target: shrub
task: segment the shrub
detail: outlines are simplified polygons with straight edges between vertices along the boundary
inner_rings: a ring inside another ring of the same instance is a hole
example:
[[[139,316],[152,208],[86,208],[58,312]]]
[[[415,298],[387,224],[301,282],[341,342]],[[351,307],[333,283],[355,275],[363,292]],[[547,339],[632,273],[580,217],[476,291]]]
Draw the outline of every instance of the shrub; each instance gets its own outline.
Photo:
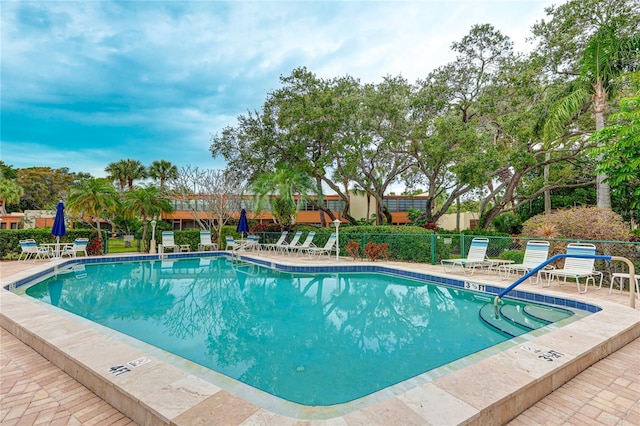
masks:
[[[523,260],[524,256],[524,251],[520,250],[507,250],[503,252],[499,255],[499,259],[511,260],[516,264],[521,264]]]
[[[505,213],[498,216],[491,222],[492,226],[497,230],[495,231],[506,233],[511,235],[520,234],[522,230],[522,223],[518,217],[510,213]]]
[[[99,255],[103,254],[103,241],[100,237],[96,237],[91,240],[90,241],[87,246],[87,254],[90,255]]]
[[[527,237],[576,239],[587,240],[600,240],[629,241],[629,235],[628,228],[621,217],[611,210],[592,207],[577,207],[568,209],[557,210],[548,214],[538,215],[527,220],[523,225],[522,235]]]
[[[388,260],[389,255],[388,250],[389,247],[387,243],[376,244],[376,243],[371,242],[366,244],[364,251],[365,255],[369,260],[374,261],[377,259],[381,259]]]
[[[354,241],[350,241],[346,246],[346,250],[349,256],[353,257],[355,261],[361,257],[360,252],[360,245],[359,243]]]

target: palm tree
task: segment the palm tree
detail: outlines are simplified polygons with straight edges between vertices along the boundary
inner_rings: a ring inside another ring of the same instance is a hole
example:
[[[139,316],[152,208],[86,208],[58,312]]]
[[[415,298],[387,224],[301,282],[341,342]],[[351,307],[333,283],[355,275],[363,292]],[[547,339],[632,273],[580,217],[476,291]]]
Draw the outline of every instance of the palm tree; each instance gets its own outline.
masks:
[[[111,163],[105,168],[105,172],[109,175],[107,177],[113,182],[117,181],[119,191],[124,191],[125,186],[127,182],[127,177],[125,171],[125,160],[119,160],[121,161]]]
[[[142,241],[144,242],[146,251],[146,241],[147,223],[149,218],[154,218],[158,217],[164,212],[172,212],[173,208],[171,203],[166,197],[165,193],[159,188],[150,185],[136,188],[126,192],[123,202],[123,210],[128,217],[137,217],[141,219],[143,223],[143,230]]]
[[[258,207],[269,196],[276,196],[272,201],[272,213],[274,218],[283,228],[295,223],[296,205],[295,196],[298,195],[298,202],[307,199],[309,195],[315,191],[313,184],[309,176],[301,174],[294,170],[278,167],[274,172],[262,174],[258,178],[253,184],[253,190],[255,191],[258,201]]]
[[[165,188],[165,184],[168,179],[178,179],[178,168],[169,161],[163,160],[159,161],[153,161],[151,165],[148,168],[147,172],[148,176],[160,183],[160,187],[163,191]]]
[[[579,78],[572,83],[569,93],[558,101],[553,108],[545,126],[545,133],[548,140],[561,133],[565,124],[570,122],[587,106],[593,109],[596,131],[603,129],[605,124],[604,113],[608,101],[616,92],[618,88],[619,77],[629,69],[637,64],[640,45],[640,38],[638,34],[628,37],[618,37],[616,25],[610,24],[600,28],[588,43],[583,53]],[[597,207],[611,209],[610,185],[606,182],[607,176],[603,173],[598,173],[596,178],[597,192]]]
[[[98,234],[102,238],[100,227],[101,220],[107,212],[115,212],[118,207],[118,194],[110,180],[103,178],[90,178],[79,182],[70,187],[66,208],[72,214],[82,217],[88,215],[96,218]]]
[[[20,202],[20,200],[24,194],[24,189],[11,180],[0,177],[0,215],[7,215],[6,208],[6,204],[16,204]]]
[[[125,168],[125,173],[129,190],[133,190],[133,181],[143,179],[147,177],[147,169],[140,161],[131,159],[124,160]]]

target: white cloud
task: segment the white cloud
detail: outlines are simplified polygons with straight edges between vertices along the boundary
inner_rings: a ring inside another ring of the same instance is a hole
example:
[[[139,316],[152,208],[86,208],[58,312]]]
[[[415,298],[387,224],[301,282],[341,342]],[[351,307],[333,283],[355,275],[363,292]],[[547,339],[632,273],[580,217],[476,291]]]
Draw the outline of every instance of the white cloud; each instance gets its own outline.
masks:
[[[530,48],[523,42],[532,24],[545,16],[543,10],[551,1],[501,1],[445,0],[441,1],[339,1],[167,2],[159,1],[89,2],[41,1],[19,2],[3,1],[0,34],[2,45],[2,160],[17,167],[48,165],[98,173],[110,162],[135,156],[145,164],[157,159],[169,159],[177,165],[210,165],[209,136],[236,122],[237,115],[260,108],[268,92],[279,87],[279,75],[288,75],[294,67],[304,66],[324,79],[349,75],[367,82],[378,82],[386,75],[402,75],[411,82],[426,76],[430,71],[455,59],[449,45],[466,34],[473,24],[490,23],[515,41],[518,51]]]

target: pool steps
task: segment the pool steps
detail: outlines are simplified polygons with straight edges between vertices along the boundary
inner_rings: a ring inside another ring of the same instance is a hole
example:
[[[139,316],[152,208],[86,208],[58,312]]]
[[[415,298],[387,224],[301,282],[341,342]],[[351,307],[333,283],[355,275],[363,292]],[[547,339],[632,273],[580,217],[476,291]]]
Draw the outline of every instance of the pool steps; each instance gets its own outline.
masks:
[[[479,311],[479,315],[481,319],[486,325],[499,331],[511,337],[516,337],[526,333],[543,327],[574,315],[571,311],[560,309],[553,310],[535,305],[526,305],[521,310],[519,306],[509,304],[501,306],[496,312],[494,305],[489,303],[483,306]]]

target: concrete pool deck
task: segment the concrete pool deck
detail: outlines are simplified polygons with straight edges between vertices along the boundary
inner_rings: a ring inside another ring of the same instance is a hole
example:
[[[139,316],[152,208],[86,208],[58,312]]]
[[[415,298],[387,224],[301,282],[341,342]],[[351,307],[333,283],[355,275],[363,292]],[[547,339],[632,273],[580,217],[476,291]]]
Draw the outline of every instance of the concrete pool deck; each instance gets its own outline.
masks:
[[[584,319],[532,339],[428,382],[420,384],[405,382],[406,390],[400,394],[367,399],[347,413],[334,416],[309,406],[297,416],[278,414],[278,409],[271,410],[261,407],[194,375],[191,368],[179,368],[156,357],[43,307],[5,291],[0,292],[1,313],[0,325],[36,350],[136,422],[142,424],[350,424],[504,424],[592,364],[630,343],[636,344],[640,329],[640,311],[628,308],[628,295],[608,294],[608,289],[594,291],[591,287],[586,295],[578,295],[574,284],[543,289],[524,283],[524,290],[559,295],[601,306],[603,310]],[[618,377],[618,385],[628,389],[631,394],[621,397],[634,403],[628,414],[630,422],[638,418],[638,398],[633,402],[633,392],[640,393],[636,362],[636,381]],[[109,367],[143,356],[153,361],[118,377],[109,373]],[[334,264],[335,259],[312,260],[285,256],[269,256],[262,254],[259,258],[290,264],[327,265]],[[390,262],[391,267],[443,276],[439,266]],[[537,423],[557,424],[537,419],[535,405],[514,420],[514,424]],[[2,284],[14,281],[25,272],[11,270],[11,262],[2,262]],[[510,283],[495,276],[477,272],[472,281],[480,283],[495,283],[503,287]],[[551,362],[543,361],[531,349],[547,352],[552,349],[563,356]],[[606,405],[615,405],[612,399],[589,410],[587,416],[607,414]],[[27,264],[31,272],[52,267],[51,261]],[[585,392],[578,390],[567,394],[571,399]],[[353,265],[358,263],[342,258],[341,263]],[[24,268],[22,261],[18,269]]]

